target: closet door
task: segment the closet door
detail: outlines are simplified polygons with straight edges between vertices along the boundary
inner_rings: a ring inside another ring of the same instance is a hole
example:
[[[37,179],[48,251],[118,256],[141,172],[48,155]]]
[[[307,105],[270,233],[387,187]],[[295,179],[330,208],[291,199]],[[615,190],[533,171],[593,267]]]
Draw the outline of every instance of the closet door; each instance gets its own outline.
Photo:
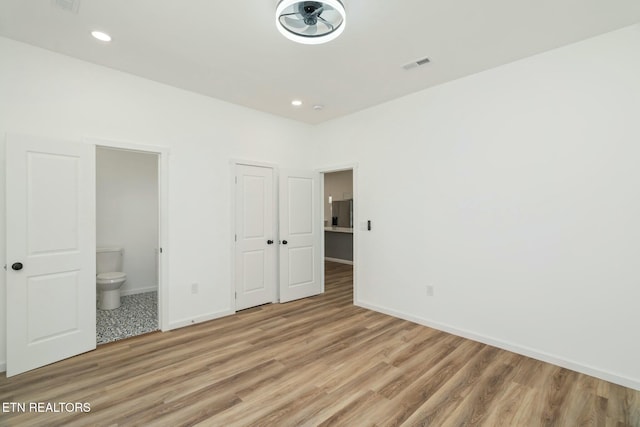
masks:
[[[276,250],[274,216],[275,205],[274,200],[273,184],[274,174],[271,168],[244,165],[236,165],[235,194],[236,206],[235,265],[236,311],[276,301]]]
[[[279,204],[279,223],[280,243],[279,247],[280,269],[280,302],[286,302],[315,295],[324,292],[320,277],[323,266],[321,259],[320,245],[322,229],[322,220],[318,217],[319,209],[318,205],[320,198],[319,174],[307,171],[282,170],[280,175]]]

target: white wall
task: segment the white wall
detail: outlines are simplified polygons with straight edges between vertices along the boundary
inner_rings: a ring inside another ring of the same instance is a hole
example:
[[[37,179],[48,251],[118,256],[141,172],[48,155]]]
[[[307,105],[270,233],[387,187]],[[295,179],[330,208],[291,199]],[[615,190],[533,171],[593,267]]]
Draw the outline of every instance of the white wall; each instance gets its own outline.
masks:
[[[311,133],[309,126],[219,101],[9,40],[0,37],[0,136],[0,163],[4,164],[4,136],[6,132],[41,135],[78,141],[90,137],[167,147],[169,151],[168,216],[169,221],[167,258],[169,274],[169,324],[173,327],[225,314],[231,312],[231,214],[231,159],[235,158],[274,163],[282,167],[309,168],[309,143],[304,136]],[[0,241],[5,242],[5,175],[0,173]],[[0,364],[5,358],[5,315],[0,313]],[[5,312],[5,276],[0,274],[0,311]],[[191,283],[199,283],[199,294],[191,294]],[[0,244],[0,259],[5,259],[5,246]]]
[[[272,162],[284,167],[324,167],[357,162],[359,220],[372,219],[372,232],[358,232],[358,303],[492,343],[640,389],[640,341],[635,330],[640,322],[640,243],[640,198],[638,194],[640,147],[640,78],[640,26],[635,26],[421,92],[314,128],[239,107],[0,38],[0,133],[18,132],[79,140],[87,136],[166,146],[170,149],[169,218],[170,324],[180,325],[230,312],[230,158],[242,158]],[[4,241],[4,175],[0,179],[0,240]],[[316,152],[309,156],[309,143],[299,136],[317,137]],[[192,282],[200,283],[200,295],[189,293]],[[426,284],[435,286],[435,297],[426,297]],[[4,276],[0,280],[0,298],[4,298]],[[5,339],[0,335],[0,355],[4,354]],[[0,162],[4,163],[4,147],[0,147]]]
[[[329,227],[331,224],[331,208],[328,202],[328,197],[332,195],[332,200],[338,201],[341,200],[347,200],[353,198],[353,170],[348,170],[344,171],[334,172],[324,174],[324,218]]]
[[[127,280],[121,289],[121,294],[126,295],[154,291],[158,288],[157,262],[158,248],[158,156],[154,154],[101,148],[96,148],[96,241],[98,247],[120,247],[124,248],[123,270],[127,275]]]
[[[314,131],[318,144],[316,155],[322,167],[357,161],[359,220],[372,219],[372,231],[357,234],[359,304],[485,341],[640,389],[640,308],[640,25],[625,29],[442,85],[323,125]],[[427,298],[426,285],[435,286],[435,296]]]

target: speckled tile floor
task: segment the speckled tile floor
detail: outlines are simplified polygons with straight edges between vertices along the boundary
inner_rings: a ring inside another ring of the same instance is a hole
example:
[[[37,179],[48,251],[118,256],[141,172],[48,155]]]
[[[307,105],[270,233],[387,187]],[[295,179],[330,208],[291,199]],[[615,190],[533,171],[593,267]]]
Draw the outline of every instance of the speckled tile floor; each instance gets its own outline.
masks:
[[[121,297],[121,306],[113,310],[96,310],[96,321],[97,343],[98,345],[158,330],[158,313],[157,292],[149,292],[145,293],[130,295]]]

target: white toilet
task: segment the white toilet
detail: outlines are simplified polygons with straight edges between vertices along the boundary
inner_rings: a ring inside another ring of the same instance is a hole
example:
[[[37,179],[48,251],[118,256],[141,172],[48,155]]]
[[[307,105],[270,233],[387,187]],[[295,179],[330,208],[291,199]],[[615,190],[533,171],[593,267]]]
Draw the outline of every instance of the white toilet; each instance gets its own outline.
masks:
[[[126,280],[126,274],[122,272],[123,248],[111,247],[113,248],[97,248],[96,253],[96,264],[97,272],[96,279],[97,289],[99,293],[98,302],[98,308],[104,310],[112,310],[120,307],[120,289]]]

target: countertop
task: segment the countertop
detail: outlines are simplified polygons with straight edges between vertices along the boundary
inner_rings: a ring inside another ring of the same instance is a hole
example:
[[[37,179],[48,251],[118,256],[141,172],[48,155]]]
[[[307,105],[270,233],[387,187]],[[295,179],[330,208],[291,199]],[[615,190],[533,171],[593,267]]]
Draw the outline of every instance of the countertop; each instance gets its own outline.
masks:
[[[341,233],[348,233],[352,234],[353,232],[353,228],[343,227],[325,227],[325,231]]]

